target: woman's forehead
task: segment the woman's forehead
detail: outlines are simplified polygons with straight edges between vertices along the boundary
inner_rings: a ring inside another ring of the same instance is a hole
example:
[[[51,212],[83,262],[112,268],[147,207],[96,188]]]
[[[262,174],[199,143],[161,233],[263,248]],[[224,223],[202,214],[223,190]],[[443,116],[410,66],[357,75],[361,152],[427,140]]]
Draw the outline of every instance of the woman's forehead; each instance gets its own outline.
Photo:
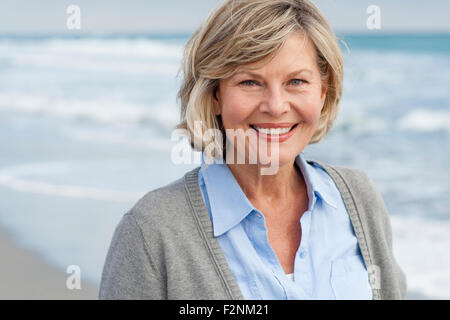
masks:
[[[293,65],[305,63],[311,63],[315,62],[316,50],[314,44],[310,38],[294,32],[293,34],[289,35],[277,51],[256,62],[240,65],[235,70],[235,72],[242,72],[246,71],[251,72],[262,69],[268,66],[276,64],[281,65]]]

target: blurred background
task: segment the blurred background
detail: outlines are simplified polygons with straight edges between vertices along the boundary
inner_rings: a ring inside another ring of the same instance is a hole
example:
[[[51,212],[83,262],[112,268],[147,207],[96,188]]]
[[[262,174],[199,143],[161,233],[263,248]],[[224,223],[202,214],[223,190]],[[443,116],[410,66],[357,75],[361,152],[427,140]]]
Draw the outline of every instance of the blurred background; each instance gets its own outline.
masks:
[[[176,165],[171,162],[171,148],[179,142],[171,140],[171,133],[179,117],[176,96],[181,77],[177,77],[184,43],[218,2],[214,0],[118,1],[0,0],[0,255],[0,299],[22,298],[96,299],[103,264],[114,229],[122,215],[146,192],[173,181],[198,164]],[[450,299],[450,178],[448,169],[450,125],[450,26],[449,1],[321,0],[314,1],[327,17],[341,41],[345,67],[344,94],[338,119],[328,137],[317,145],[308,146],[304,151],[306,157],[334,165],[357,167],[365,171],[380,189],[391,217],[393,233],[394,254],[408,277],[408,299]],[[81,290],[67,290],[66,282],[73,275],[67,268],[72,265],[78,266],[81,273]],[[379,28],[368,28],[367,21],[374,13],[366,11],[371,4],[379,7]],[[74,13],[67,8],[75,4],[80,10],[79,29],[71,29]]]

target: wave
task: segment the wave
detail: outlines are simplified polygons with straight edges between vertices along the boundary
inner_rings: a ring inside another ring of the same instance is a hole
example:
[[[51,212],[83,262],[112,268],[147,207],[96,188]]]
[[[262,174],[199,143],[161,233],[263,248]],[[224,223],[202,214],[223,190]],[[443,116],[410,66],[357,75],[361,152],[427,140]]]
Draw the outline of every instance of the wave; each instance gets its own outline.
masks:
[[[42,95],[29,94],[25,95],[20,93],[8,92],[4,92],[0,94],[0,111],[8,113],[18,113],[36,115],[52,116],[79,121],[91,121],[108,124],[121,124],[128,123],[145,125],[152,124],[159,128],[168,129],[173,129],[177,122],[178,118],[178,111],[172,99],[162,100],[155,102],[150,105],[122,100],[110,100],[106,98],[101,98],[85,100],[70,98],[59,98]]]
[[[443,131],[450,133],[450,111],[444,110],[417,109],[416,109],[403,116],[404,117],[398,120],[398,125],[399,129],[404,130],[418,131],[422,132]]]
[[[1,52],[9,54],[23,54],[23,55],[51,53],[58,54],[69,54],[73,56],[81,55],[98,56],[106,56],[133,57],[157,58],[162,57],[166,59],[178,59],[183,48],[183,44],[172,44],[161,41],[146,39],[48,39],[36,42],[19,42],[7,39],[0,39],[0,46]]]
[[[450,256],[447,251],[450,246],[450,223],[447,221],[442,221],[413,216],[391,216],[393,235],[394,256],[406,275],[408,291],[417,292],[435,299],[450,299],[450,274],[447,272],[450,265]]]
[[[68,71],[108,72],[142,74],[175,74],[178,70],[182,54],[182,45],[170,44],[160,41],[144,39],[130,39],[110,40],[88,39],[69,40],[63,39],[50,39],[38,42],[16,42],[5,40],[0,40],[0,65],[3,69],[12,68],[18,70],[26,68],[51,70]]]
[[[24,164],[11,167],[0,170],[0,185],[21,192],[30,192],[44,195],[97,200],[129,203],[134,201],[143,195],[140,193],[111,190],[82,186],[63,184],[55,184],[44,181],[39,181],[23,178],[25,175],[36,174],[63,173],[69,171],[69,167],[67,163],[53,162],[47,163],[40,163]]]

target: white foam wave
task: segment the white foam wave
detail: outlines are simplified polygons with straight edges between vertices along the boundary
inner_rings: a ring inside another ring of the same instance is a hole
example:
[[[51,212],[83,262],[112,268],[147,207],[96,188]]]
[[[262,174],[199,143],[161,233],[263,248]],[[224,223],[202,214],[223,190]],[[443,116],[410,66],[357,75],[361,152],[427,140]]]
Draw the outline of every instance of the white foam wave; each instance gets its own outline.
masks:
[[[63,184],[54,184],[43,181],[30,180],[22,177],[30,174],[57,173],[62,173],[68,171],[70,167],[63,163],[42,163],[24,164],[2,169],[0,172],[0,185],[21,192],[29,192],[52,196],[57,196],[107,201],[131,203],[140,197],[143,194],[132,192],[128,192],[111,190],[82,186]]]
[[[172,129],[176,125],[178,112],[175,106],[175,101],[167,100],[159,101],[151,105],[147,105],[125,101],[101,98],[86,100],[81,100],[65,98],[51,98],[43,95],[29,94],[24,94],[12,92],[4,92],[0,94],[0,111],[26,113],[26,114],[49,115],[68,119],[83,120],[89,120],[107,124],[116,123],[153,123],[168,129]]]
[[[450,299],[450,275],[448,272],[450,269],[450,256],[448,253],[450,246],[450,222],[427,219],[411,216],[405,217],[391,216],[393,235],[394,255],[400,266],[406,274],[407,280],[408,291],[418,292],[432,298],[443,299]]]
[[[59,53],[98,55],[110,55],[128,57],[162,57],[170,59],[178,59],[183,49],[183,45],[171,44],[165,43],[161,41],[148,39],[78,39],[74,40],[66,39],[53,39],[51,40],[43,41],[41,46],[48,50]]]
[[[7,61],[10,67],[21,68],[43,68],[47,70],[59,69],[81,71],[95,71],[145,74],[176,74],[182,54],[182,45],[170,44],[154,40],[144,39],[51,39],[40,42],[18,43],[7,41],[0,41],[0,59]]]
[[[427,132],[443,130],[449,132],[450,132],[450,112],[446,110],[436,110],[416,109],[403,116],[398,122],[398,127],[402,130],[407,130]]]
[[[338,116],[335,125],[336,129],[340,131],[344,131],[353,134],[376,133],[384,130],[387,128],[387,124],[386,119],[383,119],[374,115],[367,116],[368,111],[361,108],[357,109],[356,108],[352,109],[351,102],[346,104],[347,109],[343,110],[342,114]]]

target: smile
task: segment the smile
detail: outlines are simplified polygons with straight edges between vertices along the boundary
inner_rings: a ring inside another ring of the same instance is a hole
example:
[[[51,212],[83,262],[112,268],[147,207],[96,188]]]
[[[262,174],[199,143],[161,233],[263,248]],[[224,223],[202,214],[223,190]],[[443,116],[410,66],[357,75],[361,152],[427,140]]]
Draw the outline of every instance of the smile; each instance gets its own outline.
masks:
[[[275,141],[282,142],[288,139],[294,132],[298,125],[298,123],[261,123],[257,124],[251,124],[250,127],[254,129],[257,133],[260,138],[263,138],[269,141]]]

